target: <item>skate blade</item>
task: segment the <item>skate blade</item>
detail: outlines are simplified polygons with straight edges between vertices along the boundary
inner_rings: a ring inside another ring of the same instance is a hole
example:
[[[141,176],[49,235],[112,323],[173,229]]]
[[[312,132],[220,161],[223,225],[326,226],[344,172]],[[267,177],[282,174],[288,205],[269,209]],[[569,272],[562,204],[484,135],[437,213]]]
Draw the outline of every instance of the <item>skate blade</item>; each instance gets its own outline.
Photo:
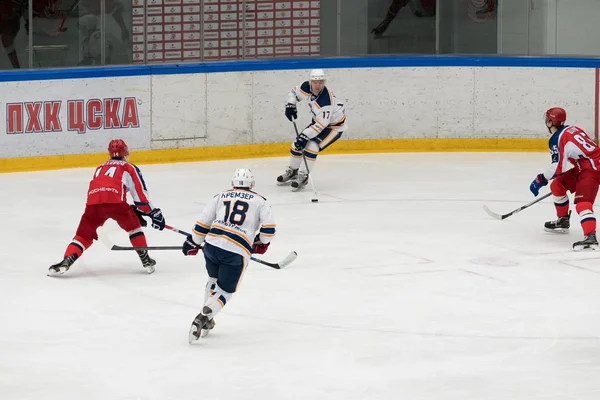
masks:
[[[154,266],[147,266],[149,267],[144,267],[149,275],[150,274],[151,274],[155,272],[155,270]]]
[[[600,245],[596,244],[597,245],[575,245],[573,246],[573,250],[577,252],[582,251],[596,251],[600,250]]]
[[[569,229],[567,228],[560,228],[556,229],[544,228],[545,231],[550,233],[565,234],[569,233]]]
[[[298,187],[292,187],[292,192],[296,192],[301,190],[305,188],[307,186],[305,185]]]
[[[292,180],[290,180],[286,182],[277,182],[277,186],[289,186],[292,182]]]
[[[210,332],[210,330],[208,329],[202,329],[201,332],[200,336],[201,338],[205,338]]]
[[[192,325],[189,332],[189,336],[188,338],[189,344],[191,344],[199,339],[199,337],[196,337],[195,334],[196,333],[198,328],[196,325],[192,324]]]
[[[60,268],[59,271],[57,271],[53,269],[49,269],[47,273],[47,276],[53,277],[63,275],[66,270],[67,269]]]

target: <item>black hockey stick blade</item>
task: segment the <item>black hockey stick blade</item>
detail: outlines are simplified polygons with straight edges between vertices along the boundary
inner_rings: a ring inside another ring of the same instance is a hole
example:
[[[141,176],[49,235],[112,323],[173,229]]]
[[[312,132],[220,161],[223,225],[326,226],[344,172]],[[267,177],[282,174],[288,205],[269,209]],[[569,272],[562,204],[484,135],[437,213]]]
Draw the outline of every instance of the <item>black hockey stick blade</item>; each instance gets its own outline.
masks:
[[[540,197],[527,204],[520,207],[508,213],[503,215],[495,213],[489,209],[485,204],[483,207],[485,212],[492,217],[496,219],[501,220],[505,219],[531,206],[547,198],[553,194],[550,192]]]
[[[178,250],[182,251],[182,246],[139,246],[141,247],[125,246],[113,245],[110,250]]]
[[[251,260],[256,262],[270,267],[276,269],[282,269],[289,265],[290,264],[296,259],[297,255],[298,254],[294,251],[293,251],[282,261],[278,263],[271,263],[251,256]]]

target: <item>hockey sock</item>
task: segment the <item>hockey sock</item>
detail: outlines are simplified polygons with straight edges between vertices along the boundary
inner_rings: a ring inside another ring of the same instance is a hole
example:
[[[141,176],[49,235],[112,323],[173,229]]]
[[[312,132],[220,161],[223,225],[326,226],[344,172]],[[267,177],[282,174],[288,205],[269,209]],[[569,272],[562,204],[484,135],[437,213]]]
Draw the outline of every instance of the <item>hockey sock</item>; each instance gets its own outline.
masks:
[[[292,146],[290,150],[290,159],[289,164],[290,168],[294,169],[298,169],[300,165],[302,162],[302,152],[300,151],[294,150],[296,149]]]
[[[584,236],[586,236],[596,231],[596,220],[593,211],[593,207],[592,203],[588,202],[581,202],[576,204],[576,210],[580,217],[580,221]]]
[[[306,147],[304,150],[304,156],[306,160],[309,171],[306,171],[310,173],[313,169],[315,162],[319,153],[319,148],[318,144],[314,142],[310,142]]]
[[[135,247],[147,247],[147,243],[145,235],[141,228],[139,228],[128,232],[129,234],[130,243]]]
[[[76,254],[79,258],[85,250],[91,246],[92,242],[85,239],[80,236],[75,236],[72,241],[67,247],[64,254],[64,258],[65,258],[71,255]]]
[[[207,315],[210,319],[214,318],[217,313],[221,311],[234,294],[226,292],[217,285],[219,284],[215,284],[215,289],[213,293],[204,304],[205,307],[209,307],[212,311],[211,315]]]
[[[204,302],[202,303],[206,304],[211,295],[215,294],[215,289],[217,285],[217,278],[209,277],[208,281],[205,288]]]
[[[556,210],[557,215],[559,218],[567,216],[569,211],[569,199],[567,195],[562,196],[558,196],[554,195],[553,197],[554,203]]]

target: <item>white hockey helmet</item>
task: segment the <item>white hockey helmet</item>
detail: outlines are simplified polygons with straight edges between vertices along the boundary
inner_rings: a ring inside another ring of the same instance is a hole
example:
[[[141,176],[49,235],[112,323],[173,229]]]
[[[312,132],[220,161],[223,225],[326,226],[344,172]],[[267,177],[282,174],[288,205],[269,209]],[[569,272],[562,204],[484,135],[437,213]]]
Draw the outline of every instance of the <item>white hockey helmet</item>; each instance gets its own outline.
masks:
[[[325,81],[326,80],[326,76],[325,73],[323,69],[312,69],[310,73],[310,81],[319,80]]]
[[[237,168],[232,178],[232,188],[244,188],[251,189],[254,187],[255,181],[252,173],[250,169],[244,168]]]

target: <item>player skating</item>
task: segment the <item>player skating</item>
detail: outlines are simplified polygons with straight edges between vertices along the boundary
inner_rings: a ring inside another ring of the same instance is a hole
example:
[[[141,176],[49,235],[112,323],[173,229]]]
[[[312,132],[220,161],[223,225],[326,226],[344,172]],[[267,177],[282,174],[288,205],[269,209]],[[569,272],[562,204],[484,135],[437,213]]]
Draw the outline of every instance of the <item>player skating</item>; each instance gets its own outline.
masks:
[[[132,246],[141,247],[147,247],[146,238],[141,226],[147,224],[141,215],[148,215],[152,221],[152,227],[161,230],[165,228],[165,220],[160,209],[153,206],[150,201],[146,186],[140,170],[137,166],[127,162],[128,148],[123,140],[118,139],[110,141],[108,148],[108,152],[111,159],[97,167],[89,185],[85,210],[82,216],[74,238],[67,247],[62,261],[49,267],[49,276],[62,274],[67,271],[86,249],[92,245],[93,241],[98,239],[97,230],[109,218],[114,219],[121,228],[128,232]],[[154,273],[156,261],[151,258],[146,250],[138,250],[137,252],[143,266],[150,273]],[[131,207],[127,202],[126,195],[127,191],[131,194],[134,203]]]
[[[543,173],[538,174],[530,186],[530,190],[536,197],[539,193],[539,189],[547,184],[551,180],[550,189],[552,193],[558,220],[545,222],[545,230],[553,232],[566,233],[570,226],[569,198],[567,192],[574,193],[574,200],[575,208],[580,218],[580,222],[584,236],[584,240],[573,243],[573,249],[577,251],[588,249],[596,250],[600,248],[596,236],[596,219],[592,209],[598,191],[600,180],[598,168],[600,167],[600,150],[594,141],[592,141],[582,129],[573,125],[565,125],[566,117],[566,111],[561,108],[551,108],[545,112],[545,123],[548,130],[551,134],[549,141],[552,162]],[[569,169],[569,163],[574,167]]]
[[[297,120],[297,102],[306,99],[312,115],[312,122],[302,132],[291,145],[289,165],[285,172],[276,178],[279,184],[285,184],[290,182],[295,190],[300,189],[308,183],[308,174],[313,168],[318,154],[339,139],[346,128],[346,116],[344,104],[325,86],[326,78],[324,71],[319,68],[311,71],[309,80],[293,88],[289,94],[285,112],[286,117],[291,121]],[[307,162],[308,172],[303,164],[301,168],[303,154]]]
[[[236,170],[231,182],[232,188],[213,197],[212,201],[206,206],[196,223],[192,235],[183,243],[183,254],[188,255],[196,255],[202,244],[206,267],[209,277],[205,290],[202,312],[197,315],[192,324],[189,335],[190,343],[208,334],[215,326],[214,317],[224,307],[234,294],[242,278],[243,273],[252,254],[264,254],[275,234],[275,222],[269,205],[264,197],[252,191],[255,181],[251,171],[243,168]]]

